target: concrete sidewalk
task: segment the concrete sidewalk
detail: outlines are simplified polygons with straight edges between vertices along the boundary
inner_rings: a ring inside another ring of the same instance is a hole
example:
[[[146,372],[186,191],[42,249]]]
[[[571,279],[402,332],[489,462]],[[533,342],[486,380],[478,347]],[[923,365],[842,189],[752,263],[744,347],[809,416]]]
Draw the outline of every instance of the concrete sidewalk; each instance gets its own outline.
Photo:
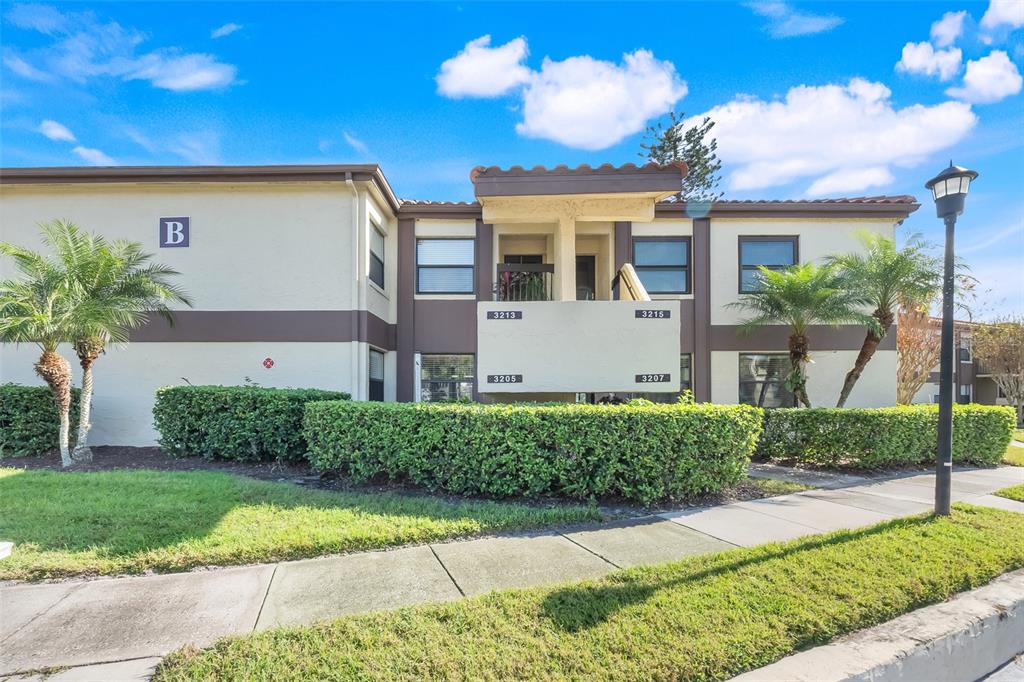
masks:
[[[830,477],[820,489],[762,500],[672,512],[570,532],[548,532],[487,538],[290,562],[165,575],[44,584],[22,584],[0,588],[0,675],[57,666],[72,668],[49,677],[50,681],[147,679],[161,656],[186,644],[206,647],[221,636],[424,602],[453,600],[498,589],[538,585],[599,576],[621,567],[660,562],[741,546],[749,546],[845,528],[853,528],[930,510],[935,478],[927,473],[886,478]],[[990,495],[995,490],[1024,482],[1023,468],[1004,467],[982,470],[956,470],[952,492],[955,500],[1024,512],[1024,504]],[[788,472],[760,469],[751,474],[781,478]]]

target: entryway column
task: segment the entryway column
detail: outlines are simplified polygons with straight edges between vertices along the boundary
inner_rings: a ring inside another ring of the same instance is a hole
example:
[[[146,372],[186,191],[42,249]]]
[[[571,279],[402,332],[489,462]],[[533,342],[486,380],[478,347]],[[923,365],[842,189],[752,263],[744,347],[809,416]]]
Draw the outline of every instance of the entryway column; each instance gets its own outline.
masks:
[[[555,269],[553,281],[553,299],[561,301],[576,301],[576,246],[575,219],[570,216],[560,216],[554,237],[554,259]]]

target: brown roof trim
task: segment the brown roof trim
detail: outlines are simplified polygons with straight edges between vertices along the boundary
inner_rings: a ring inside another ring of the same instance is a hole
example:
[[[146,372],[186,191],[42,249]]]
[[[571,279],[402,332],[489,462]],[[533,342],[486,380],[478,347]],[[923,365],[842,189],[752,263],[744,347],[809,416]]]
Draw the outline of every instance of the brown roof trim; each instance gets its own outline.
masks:
[[[370,182],[375,184],[393,212],[398,213],[400,205],[378,164],[298,164],[292,165],[198,166],[139,166],[0,168],[0,184],[11,185],[46,184],[192,182],[276,182],[343,181],[350,176],[353,181]]]
[[[780,217],[891,217],[903,220],[921,206],[912,195],[895,196],[885,196],[811,200],[725,200],[712,203],[709,209],[705,207],[688,212],[686,201],[660,202],[655,207],[656,217],[678,217],[682,216],[724,218],[761,217],[769,216]]]
[[[550,169],[542,166],[526,169],[520,166],[503,169],[495,166],[474,168],[470,175],[476,197],[563,195],[568,194],[589,194],[641,192],[672,192],[680,189],[682,179],[689,170],[684,162],[680,161],[668,165],[648,164],[639,167],[634,164],[626,164],[618,167],[608,164],[594,168],[585,164],[572,168],[562,165]]]

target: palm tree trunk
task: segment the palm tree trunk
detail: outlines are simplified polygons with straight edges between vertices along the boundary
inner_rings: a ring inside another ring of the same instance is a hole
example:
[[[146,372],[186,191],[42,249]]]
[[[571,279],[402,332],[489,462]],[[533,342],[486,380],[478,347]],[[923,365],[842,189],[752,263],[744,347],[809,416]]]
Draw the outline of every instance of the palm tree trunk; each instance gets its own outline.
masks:
[[[45,350],[35,365],[35,371],[49,386],[60,415],[60,424],[59,445],[63,467],[69,467],[73,464],[69,451],[70,412],[71,394],[71,373],[69,361],[55,351]]]
[[[843,407],[866,366],[876,352],[878,347],[890,329],[894,319],[894,315],[891,311],[878,309],[873,313],[873,317],[878,321],[881,328],[881,335],[869,328],[853,367],[847,374],[836,406]]]
[[[809,356],[808,350],[809,344],[807,337],[802,334],[792,334],[789,338],[789,357],[792,369],[788,382],[792,385],[792,391],[799,404],[809,408],[811,404],[806,391],[807,373],[806,367]]]
[[[82,377],[82,388],[80,396],[78,432],[75,447],[72,453],[72,458],[75,462],[84,463],[92,461],[92,452],[87,443],[88,432],[91,428],[90,418],[91,414],[91,401],[93,390],[93,367],[94,358],[80,357],[81,364],[83,372]]]

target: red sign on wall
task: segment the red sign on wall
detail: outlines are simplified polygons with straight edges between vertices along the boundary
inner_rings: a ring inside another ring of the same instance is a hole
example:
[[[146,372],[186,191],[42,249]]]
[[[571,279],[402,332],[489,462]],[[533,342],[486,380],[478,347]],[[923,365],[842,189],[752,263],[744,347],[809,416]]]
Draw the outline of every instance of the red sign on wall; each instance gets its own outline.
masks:
[[[268,357],[263,360],[262,365],[267,369],[271,369],[274,365],[275,364],[273,359],[269,357]]]

